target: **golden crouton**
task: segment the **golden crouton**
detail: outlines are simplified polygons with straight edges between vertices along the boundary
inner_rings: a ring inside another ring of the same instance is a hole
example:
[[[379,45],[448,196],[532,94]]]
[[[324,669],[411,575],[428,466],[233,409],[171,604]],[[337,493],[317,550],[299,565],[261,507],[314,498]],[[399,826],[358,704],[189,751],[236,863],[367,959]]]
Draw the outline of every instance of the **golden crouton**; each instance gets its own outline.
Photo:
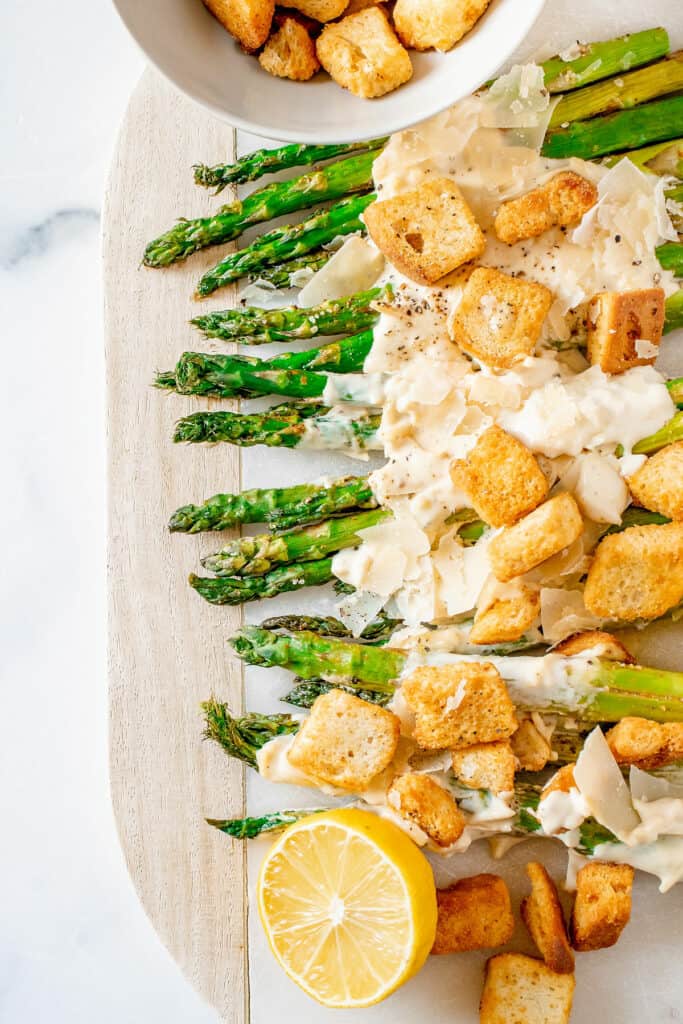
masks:
[[[463,264],[481,255],[485,246],[484,236],[460,191],[452,180],[445,178],[435,178],[423,182],[415,189],[390,199],[376,201],[365,210],[364,219],[370,235],[377,246],[398,269],[412,279],[423,284],[433,283]]]
[[[362,98],[373,98],[381,96],[397,88],[411,78],[413,71],[410,57],[396,36],[383,9],[373,6],[360,11],[325,27],[317,40],[316,47],[319,61],[337,83]]]
[[[347,9],[349,0],[287,0],[286,6],[297,10],[307,17],[319,22],[328,22],[341,16]]]
[[[595,185],[575,172],[565,171],[556,175],[540,187],[502,204],[495,219],[494,228],[499,240],[509,244],[514,244],[521,240],[536,237],[555,226],[568,226],[578,222],[587,211],[597,202],[598,194]]]
[[[662,724],[638,717],[626,717],[617,723],[606,735],[607,742],[617,762],[636,766],[647,771],[683,760],[683,722]]]
[[[480,1024],[568,1024],[570,1016],[575,984],[574,974],[556,974],[541,961],[516,953],[496,955],[487,962],[485,982],[480,1004]]]
[[[512,751],[521,769],[525,771],[541,771],[550,759],[552,754],[551,746],[543,735],[538,730],[531,719],[525,718],[520,723],[518,728],[511,738]]]
[[[626,481],[636,502],[643,507],[657,512],[675,521],[683,521],[683,441],[679,441],[665,447],[648,459],[641,468]]]
[[[653,364],[656,358],[657,352],[648,354],[646,346],[637,344],[645,341],[658,348],[662,336],[665,314],[665,293],[660,287],[619,293],[615,292],[603,292],[594,296],[589,306],[587,324],[587,337],[588,357],[591,364],[598,365],[605,373],[618,374],[635,366]]]
[[[315,699],[309,717],[304,720],[288,754],[288,759],[296,768],[325,783],[347,790],[359,792],[366,788],[372,779],[389,765],[395,753],[400,733],[400,720],[390,712],[340,690],[333,690]]]
[[[563,912],[556,885],[543,865],[537,862],[529,862],[526,870],[531,882],[531,894],[522,901],[520,910],[523,920],[547,967],[560,974],[571,974],[574,970],[574,958],[568,938]]]
[[[274,0],[204,0],[205,5],[217,19],[239,42],[246,51],[256,50],[262,46],[269,36],[275,8]]]
[[[477,610],[469,636],[470,642],[476,644],[488,644],[510,642],[518,639],[533,625],[540,613],[540,591],[521,585],[519,594],[509,599],[498,599],[482,611]]]
[[[629,664],[635,663],[635,659],[619,639],[609,632],[598,630],[589,630],[569,636],[553,647],[553,653],[562,654],[567,657],[576,655],[595,648],[599,650],[601,658]]]
[[[437,890],[438,915],[436,937],[432,951],[435,955],[464,952],[484,948],[494,948],[510,941],[514,930],[514,920],[508,888],[503,879],[493,874],[481,874],[472,877],[461,879],[447,888]]]
[[[455,486],[467,493],[473,507],[482,520],[494,527],[510,525],[535,508],[544,500],[548,492],[548,483],[535,457],[525,445],[495,424],[481,435],[465,460],[456,461],[451,468],[451,476]]]
[[[552,292],[543,285],[510,276],[492,268],[479,267],[473,271],[464,289],[462,299],[449,321],[449,336],[461,349],[488,365],[499,368],[510,368],[519,358],[532,354],[540,336],[543,323],[553,300]]]
[[[607,536],[598,545],[594,559],[588,573],[584,594],[585,607],[595,615],[625,621],[656,618],[663,615],[683,599],[683,522],[661,525],[649,525],[632,527],[620,533]]]
[[[514,525],[504,529],[491,540],[488,551],[494,574],[502,583],[522,575],[572,544],[583,532],[583,521],[575,500],[568,492],[562,492],[547,501]]]
[[[396,776],[388,792],[388,803],[402,817],[416,825],[438,846],[447,847],[456,842],[465,829],[465,818],[450,794],[427,774],[408,773]]]
[[[384,0],[350,0],[345,10],[345,15],[349,15],[384,2]]]
[[[314,75],[320,66],[316,56],[315,45],[305,27],[294,18],[285,17],[280,28],[270,37],[258,58],[262,67],[274,76],[288,78],[297,81],[306,81]]]
[[[473,663],[463,662],[458,664],[419,667],[403,682],[401,692],[406,702],[415,715],[415,738],[419,746],[428,749],[457,749],[507,738],[517,726],[513,705],[504,683],[496,669],[490,663]]]
[[[491,0],[396,0],[393,17],[397,32],[405,46],[418,50],[436,49],[444,52],[449,50],[467,33],[471,30],[490,4]]]
[[[578,951],[583,952],[610,947],[616,943],[629,920],[631,911],[631,896],[634,874],[632,866],[604,863],[589,863],[578,872],[576,897],[571,920],[572,946]]]
[[[461,784],[473,789],[485,789],[497,794],[514,790],[514,778],[516,763],[510,742],[505,740],[495,742],[478,744],[452,752],[452,766],[454,775]]]
[[[542,793],[542,799],[551,793],[557,791],[568,793],[571,789],[576,788],[574,774],[575,762],[561,767],[551,778],[544,787]]]

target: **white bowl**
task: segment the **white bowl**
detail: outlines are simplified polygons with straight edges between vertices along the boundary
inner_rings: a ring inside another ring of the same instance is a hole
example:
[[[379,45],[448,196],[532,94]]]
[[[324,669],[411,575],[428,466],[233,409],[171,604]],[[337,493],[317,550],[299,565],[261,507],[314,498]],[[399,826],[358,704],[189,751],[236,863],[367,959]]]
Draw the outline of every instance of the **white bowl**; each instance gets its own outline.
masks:
[[[315,142],[347,142],[382,136],[402,129],[435,114],[471,92],[495,74],[523,40],[544,6],[545,0],[494,0],[473,30],[447,54],[410,52],[415,70],[411,81],[381,99],[361,100],[336,84],[323,73],[303,84],[273,77],[262,69],[255,58],[246,54],[199,0],[113,0],[121,18],[148,58],[177,88],[235,126],[266,137],[290,141]]]

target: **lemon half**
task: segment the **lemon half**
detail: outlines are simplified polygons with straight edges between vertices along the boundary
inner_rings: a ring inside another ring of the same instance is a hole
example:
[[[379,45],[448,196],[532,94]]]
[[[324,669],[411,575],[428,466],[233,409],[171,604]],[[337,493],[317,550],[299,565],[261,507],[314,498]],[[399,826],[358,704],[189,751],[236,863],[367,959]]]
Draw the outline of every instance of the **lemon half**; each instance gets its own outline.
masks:
[[[258,880],[258,910],[272,950],[287,975],[311,996],[327,1007],[346,1008],[369,1006],[385,998],[421,969],[434,943],[437,917],[436,893],[432,871],[425,857],[401,829],[369,812],[347,809],[312,815],[288,828],[267,853]]]

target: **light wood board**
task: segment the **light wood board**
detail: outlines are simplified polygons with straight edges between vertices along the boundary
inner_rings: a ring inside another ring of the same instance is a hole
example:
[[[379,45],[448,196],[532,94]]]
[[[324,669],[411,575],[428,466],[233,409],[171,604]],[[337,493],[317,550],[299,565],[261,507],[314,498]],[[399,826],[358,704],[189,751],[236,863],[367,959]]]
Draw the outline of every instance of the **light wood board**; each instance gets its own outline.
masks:
[[[208,606],[184,583],[188,572],[198,569],[202,540],[168,533],[165,524],[173,508],[219,492],[240,489],[239,452],[228,446],[178,446],[170,442],[174,420],[197,407],[193,400],[159,393],[150,386],[156,370],[172,368],[181,352],[197,346],[197,334],[186,322],[198,310],[191,293],[202,270],[216,262],[215,250],[164,272],[146,269],[139,265],[145,242],[170,226],[180,213],[192,217],[215,209],[217,201],[193,184],[191,167],[198,156],[210,162],[230,161],[235,132],[187,101],[153,71],[146,72],[132,97],[118,141],[105,200],[103,232],[109,471],[109,552],[110,762],[114,809],[125,858],[140,899],[162,939],[193,984],[230,1024],[242,1024],[248,1017],[244,847],[204,824],[204,817],[238,816],[244,808],[244,780],[239,766],[202,739],[199,703],[213,692],[237,707],[241,702],[241,675],[223,642],[240,621],[239,611]],[[224,290],[217,306],[230,305],[231,295]]]

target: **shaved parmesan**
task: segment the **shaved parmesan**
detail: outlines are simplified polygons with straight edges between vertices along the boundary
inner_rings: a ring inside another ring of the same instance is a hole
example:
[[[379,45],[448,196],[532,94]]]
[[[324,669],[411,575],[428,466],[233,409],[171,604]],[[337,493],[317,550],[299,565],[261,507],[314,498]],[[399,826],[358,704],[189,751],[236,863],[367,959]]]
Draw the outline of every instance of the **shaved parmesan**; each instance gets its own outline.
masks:
[[[550,643],[556,643],[577,632],[599,628],[604,621],[591,614],[586,608],[582,591],[543,587],[540,592],[541,602],[541,626],[545,640]]]
[[[313,306],[325,301],[341,298],[370,288],[381,274],[384,266],[384,256],[370,243],[358,236],[350,236],[344,243],[302,289],[299,296],[299,305],[304,306]]]
[[[565,488],[573,493],[583,514],[594,522],[617,524],[621,522],[622,513],[630,502],[630,493],[617,467],[617,461],[594,452],[580,454],[574,459],[561,478]]]
[[[449,616],[460,615],[475,608],[480,594],[491,572],[491,567],[488,552],[489,537],[485,536],[473,546],[464,548],[458,538],[457,529],[453,528],[442,537],[437,550],[433,555],[433,561],[439,577],[439,595]]]
[[[368,592],[357,592],[346,597],[337,607],[337,614],[340,620],[352,633],[354,637],[359,637],[363,631],[376,617],[383,607],[386,600],[385,597]]]
[[[587,738],[574,768],[574,778],[578,789],[585,801],[590,813],[596,820],[620,839],[627,841],[630,834],[639,823],[639,818],[632,802],[629,788],[600,728],[596,727]]]

